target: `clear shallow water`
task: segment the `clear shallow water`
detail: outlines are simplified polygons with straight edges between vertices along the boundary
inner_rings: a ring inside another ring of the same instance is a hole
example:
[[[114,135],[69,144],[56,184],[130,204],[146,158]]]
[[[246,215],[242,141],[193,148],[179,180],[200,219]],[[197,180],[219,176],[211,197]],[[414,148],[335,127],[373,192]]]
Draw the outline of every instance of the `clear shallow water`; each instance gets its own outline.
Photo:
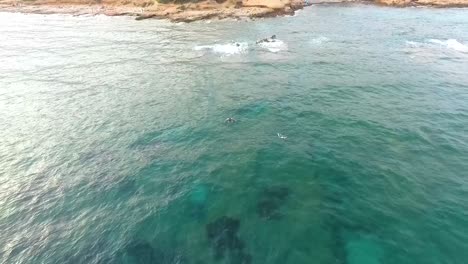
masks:
[[[468,10],[396,9],[356,6],[352,7],[310,7],[296,16],[245,22],[226,21],[207,23],[179,24],[150,20],[137,22],[129,18],[49,16],[0,13],[0,246],[0,263],[336,263],[359,264],[396,263],[465,263],[468,258],[468,94]],[[256,46],[254,41],[273,34],[283,41],[282,45]],[[230,125],[223,122],[228,115],[240,120]],[[279,139],[277,133],[287,136],[286,140]]]

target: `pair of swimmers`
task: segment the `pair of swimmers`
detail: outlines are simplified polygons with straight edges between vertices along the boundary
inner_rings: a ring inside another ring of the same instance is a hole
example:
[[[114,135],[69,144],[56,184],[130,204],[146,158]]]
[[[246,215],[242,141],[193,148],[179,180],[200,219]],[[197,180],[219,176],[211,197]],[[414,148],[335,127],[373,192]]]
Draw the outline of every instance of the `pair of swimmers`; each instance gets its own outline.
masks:
[[[265,38],[257,41],[256,44],[265,43],[275,42],[277,40],[276,35],[273,35],[269,38]]]
[[[256,44],[267,43],[269,43],[277,41],[276,35],[272,35],[270,38],[266,38],[256,41]],[[235,45],[238,47],[242,46],[241,45],[240,43],[236,42],[235,41]]]

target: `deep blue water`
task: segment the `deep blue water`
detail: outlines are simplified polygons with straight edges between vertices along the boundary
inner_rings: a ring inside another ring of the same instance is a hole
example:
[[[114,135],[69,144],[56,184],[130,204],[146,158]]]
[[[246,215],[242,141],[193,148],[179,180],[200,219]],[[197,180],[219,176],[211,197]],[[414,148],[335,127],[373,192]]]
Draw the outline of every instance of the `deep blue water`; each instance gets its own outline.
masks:
[[[299,12],[297,16],[249,21],[218,21],[177,24],[154,20],[136,21],[128,17],[81,17],[0,13],[0,263],[183,263],[372,264],[464,264],[468,255],[468,9],[400,9],[358,6],[313,6]],[[255,40],[276,34],[279,40],[273,44],[256,45]],[[224,123],[226,117],[235,117],[236,123]]]

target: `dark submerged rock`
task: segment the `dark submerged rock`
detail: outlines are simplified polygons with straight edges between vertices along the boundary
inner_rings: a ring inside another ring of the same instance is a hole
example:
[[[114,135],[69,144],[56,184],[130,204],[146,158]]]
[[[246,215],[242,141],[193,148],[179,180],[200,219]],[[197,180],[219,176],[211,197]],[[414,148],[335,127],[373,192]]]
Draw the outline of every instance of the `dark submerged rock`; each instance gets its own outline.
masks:
[[[197,221],[203,221],[201,220],[205,219],[206,213],[206,209],[204,205],[190,205],[190,206],[188,210],[190,214],[190,216],[194,218]]]
[[[215,239],[222,237],[229,236],[235,236],[237,233],[239,229],[240,225],[240,220],[232,218],[226,216],[222,216],[214,221],[214,222],[209,223],[206,227],[207,235],[210,240]]]
[[[119,192],[123,194],[127,194],[131,195],[137,192],[138,187],[137,183],[135,179],[126,179],[128,178],[124,179],[119,182],[118,183],[117,187]]]
[[[166,264],[181,263],[179,264],[185,263],[183,257],[173,252],[167,252],[161,249],[153,247],[150,243],[142,240],[132,242],[126,247],[124,252],[127,256],[131,258],[134,263],[149,264]]]
[[[257,214],[262,218],[267,220],[276,219],[281,219],[282,215],[279,210],[289,196],[290,192],[289,188],[282,186],[274,186],[267,188],[262,192],[258,203],[257,204]]]
[[[128,246],[126,250],[127,254],[133,258],[137,263],[153,263],[153,262],[157,257],[153,249],[150,244],[142,241],[138,241],[140,242],[135,242],[135,243]]]
[[[264,196],[271,198],[276,199],[280,201],[284,201],[289,196],[290,192],[289,188],[282,186],[274,186],[264,190]]]
[[[237,264],[247,264],[251,263],[251,257],[249,253],[245,253],[245,243],[239,238],[237,234],[240,227],[240,220],[225,216],[223,216],[206,225],[206,231],[207,237],[211,244],[215,253],[215,259],[220,260],[224,258],[228,255],[230,263]]]
[[[262,218],[267,220],[274,219],[280,219],[283,215],[278,211],[280,206],[278,202],[274,200],[261,200],[257,205],[257,214]]]
[[[250,254],[243,252],[239,252],[231,254],[231,264],[248,264],[252,263],[252,258]]]

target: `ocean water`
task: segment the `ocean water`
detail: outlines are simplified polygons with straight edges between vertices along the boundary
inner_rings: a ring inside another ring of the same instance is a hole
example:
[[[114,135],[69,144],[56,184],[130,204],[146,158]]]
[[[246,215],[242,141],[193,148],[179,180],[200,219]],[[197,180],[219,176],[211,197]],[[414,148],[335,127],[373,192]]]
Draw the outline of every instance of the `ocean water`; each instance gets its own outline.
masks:
[[[297,264],[463,264],[468,257],[468,9],[399,9],[357,5],[353,6],[313,6],[299,12],[296,16],[248,21],[229,20],[180,24],[154,20],[136,21],[129,17],[0,14],[0,263],[80,263],[237,264],[260,263]],[[256,40],[277,34],[278,42],[256,45]],[[236,123],[224,123],[227,117],[236,118]]]

